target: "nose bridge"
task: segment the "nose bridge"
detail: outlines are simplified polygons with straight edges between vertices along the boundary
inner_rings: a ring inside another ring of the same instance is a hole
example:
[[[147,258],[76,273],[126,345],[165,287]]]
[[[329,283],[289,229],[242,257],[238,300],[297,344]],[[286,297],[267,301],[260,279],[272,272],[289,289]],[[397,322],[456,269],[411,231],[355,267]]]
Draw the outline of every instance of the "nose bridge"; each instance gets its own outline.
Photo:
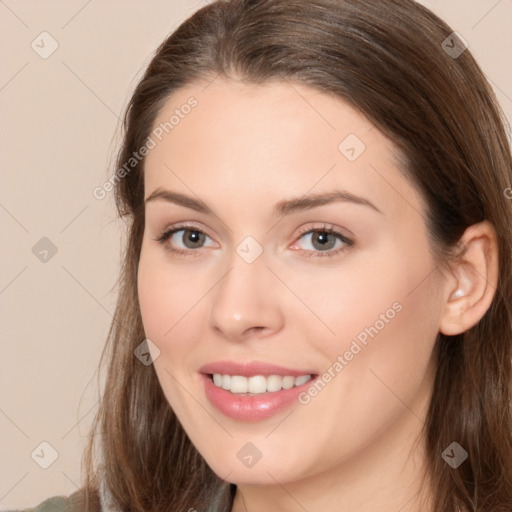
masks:
[[[267,260],[260,244],[251,237],[246,237],[235,249],[229,262],[230,268],[218,284],[213,299],[210,321],[210,326],[228,338],[235,340],[242,338],[246,332],[256,329],[262,332],[273,331],[280,328],[282,313],[279,308],[278,297],[273,291],[274,287],[268,282],[273,276],[266,266]]]

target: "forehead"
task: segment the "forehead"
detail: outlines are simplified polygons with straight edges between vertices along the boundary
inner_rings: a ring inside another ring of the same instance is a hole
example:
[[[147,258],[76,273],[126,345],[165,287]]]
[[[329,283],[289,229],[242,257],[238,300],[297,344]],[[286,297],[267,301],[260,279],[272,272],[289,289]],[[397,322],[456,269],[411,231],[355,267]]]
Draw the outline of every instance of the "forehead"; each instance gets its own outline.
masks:
[[[206,199],[222,191],[226,198],[228,193],[233,202],[242,202],[250,197],[267,202],[270,196],[275,195],[276,200],[287,195],[292,196],[342,187],[356,193],[393,203],[387,209],[400,209],[400,195],[419,211],[422,207],[417,192],[399,171],[396,147],[367,118],[340,99],[300,84],[282,81],[262,84],[250,84],[218,78],[211,83],[192,84],[177,91],[168,99],[154,123],[152,135],[155,145],[146,158],[145,173],[146,196],[156,187],[174,188],[186,193],[194,192]]]

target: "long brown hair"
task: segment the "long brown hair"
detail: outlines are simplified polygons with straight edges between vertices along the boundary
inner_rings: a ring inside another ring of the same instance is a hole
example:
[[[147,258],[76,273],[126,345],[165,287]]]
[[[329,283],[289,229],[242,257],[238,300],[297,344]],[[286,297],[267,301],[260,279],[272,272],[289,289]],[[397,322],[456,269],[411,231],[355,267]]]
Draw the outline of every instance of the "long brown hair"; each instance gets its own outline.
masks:
[[[438,335],[435,347],[438,367],[424,431],[428,449],[428,469],[433,490],[432,507],[437,512],[453,512],[457,508],[477,512],[507,512],[512,507],[512,201],[505,196],[512,183],[512,164],[505,117],[479,66],[448,25],[426,8],[410,0],[218,0],[197,11],[161,44],[134,92],[125,114],[123,144],[118,156],[117,169],[121,169],[148,139],[161,107],[176,90],[200,80],[213,80],[218,75],[255,83],[279,80],[301,83],[344,100],[368,118],[395,143],[401,155],[403,174],[415,184],[427,203],[427,226],[435,261],[442,267],[457,256],[457,242],[467,227],[487,218],[497,230],[499,249],[499,282],[492,304],[478,325],[457,336]],[[144,228],[144,158],[115,180],[115,200],[120,217],[126,221],[128,229],[119,282],[117,307],[101,362],[107,364],[105,388],[85,455],[87,497],[95,497],[101,479],[108,487],[115,502],[124,511],[205,510],[215,497],[220,497],[218,511],[230,512],[236,486],[219,480],[193,446],[165,398],[153,367],[140,364],[133,351],[145,338],[137,296],[137,271]],[[454,470],[441,457],[442,452],[455,440],[468,452],[468,459]],[[95,454],[98,443],[102,455]]]

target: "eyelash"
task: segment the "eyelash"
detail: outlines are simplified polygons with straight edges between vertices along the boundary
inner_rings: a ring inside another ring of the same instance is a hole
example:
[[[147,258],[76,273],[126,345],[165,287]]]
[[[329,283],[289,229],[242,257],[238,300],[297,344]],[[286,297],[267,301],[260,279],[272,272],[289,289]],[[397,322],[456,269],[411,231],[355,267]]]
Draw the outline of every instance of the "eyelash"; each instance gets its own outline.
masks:
[[[322,226],[311,228],[304,228],[299,231],[298,240],[307,234],[318,232],[334,235],[346,245],[336,250],[318,251],[299,250],[303,252],[310,253],[308,257],[333,257],[339,255],[354,246],[355,242],[336,230],[331,226],[324,224]],[[185,224],[172,227],[153,239],[163,245],[165,249],[179,256],[188,256],[192,253],[196,253],[193,257],[199,255],[197,249],[191,249],[185,250],[171,247],[165,243],[169,238],[177,232],[188,230],[204,234],[209,237],[207,233],[195,226],[190,224]]]

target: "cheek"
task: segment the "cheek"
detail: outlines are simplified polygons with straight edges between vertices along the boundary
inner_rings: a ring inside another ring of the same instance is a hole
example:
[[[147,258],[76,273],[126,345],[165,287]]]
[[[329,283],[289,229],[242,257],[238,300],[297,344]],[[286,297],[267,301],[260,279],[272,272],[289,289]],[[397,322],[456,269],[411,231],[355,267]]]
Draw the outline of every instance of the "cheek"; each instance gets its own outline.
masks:
[[[154,368],[163,391],[172,409],[182,417],[194,417],[198,410],[189,410],[190,405],[181,393],[179,383],[184,381],[184,375],[190,372],[191,367],[188,363],[191,347],[191,343],[183,343],[183,339],[200,339],[200,333],[193,333],[194,325],[199,327],[203,323],[190,321],[199,310],[197,303],[204,292],[195,280],[186,272],[180,271],[179,266],[171,266],[166,259],[166,255],[157,250],[145,250],[143,245],[138,271],[137,283],[139,303],[145,335],[158,347],[160,353],[154,362]]]
[[[400,421],[410,422],[411,432],[419,417],[424,419],[430,395],[433,376],[431,355],[437,333],[436,318],[439,307],[434,293],[429,293],[432,283],[420,268],[411,268],[407,271],[387,272],[376,282],[370,272],[358,277],[353,273],[354,285],[365,281],[368,287],[355,293],[337,292],[338,298],[330,298],[339,313],[329,317],[330,305],[322,310],[327,320],[336,332],[336,336],[324,336],[322,350],[327,357],[327,363],[324,369],[325,386],[311,387],[308,396],[303,396],[305,416],[299,428],[290,433],[290,439],[295,436],[297,444],[321,418],[324,435],[314,445],[304,449],[303,454],[313,460],[320,451],[325,454],[325,465],[338,463],[341,458],[348,458],[363,447],[393,429],[393,425]]]
[[[397,399],[394,393],[406,401],[414,399],[430,369],[431,357],[437,333],[441,304],[436,289],[436,283],[427,249],[419,248],[415,257],[395,249],[391,250],[380,252],[379,257],[350,268],[346,267],[326,278],[317,281],[314,287],[300,289],[311,308],[330,330],[331,334],[317,321],[313,327],[325,330],[320,348],[328,360],[325,371],[331,370],[333,385],[327,385],[334,394],[348,400],[356,411],[363,404],[373,410],[383,410],[385,403],[391,411]]]
[[[384,418],[403,407],[403,403],[410,404],[412,409],[419,413],[425,402],[418,402],[425,399],[430,392],[432,361],[432,353],[438,331],[438,321],[441,303],[436,293],[436,284],[429,265],[413,265],[405,266],[405,262],[394,269],[388,267],[375,287],[379,290],[373,295],[359,297],[363,306],[354,316],[357,320],[350,323],[350,336],[346,338],[345,344],[351,353],[354,342],[362,348],[346,368],[346,382],[360,403],[368,404],[371,409],[380,412]]]
[[[348,349],[352,339],[357,338],[364,342],[369,335],[368,330],[375,326],[379,332],[397,317],[407,294],[406,290],[409,286],[402,270],[397,271],[379,258],[378,264],[372,261],[350,265],[340,265],[339,269],[330,269],[320,272],[311,272],[308,276],[300,277],[290,275],[288,281],[296,294],[308,308],[312,314],[305,311],[296,317],[295,321],[307,323],[303,326],[306,331],[316,330],[321,338],[326,353],[339,354]]]
[[[395,331],[394,336],[389,340],[390,344],[402,342],[400,333],[419,336],[425,331],[431,336],[436,329],[440,303],[434,289],[433,263],[425,240],[419,240],[414,254],[407,250],[408,245],[405,240],[391,238],[387,240],[382,239],[377,246],[358,254],[357,260],[341,265],[339,270],[330,268],[329,272],[318,273],[313,283],[311,276],[302,279],[295,288],[316,315],[332,333],[330,337],[326,327],[324,339],[331,354],[348,349],[353,338],[360,340],[361,344],[375,337],[383,338],[386,332]]]
[[[204,295],[205,291],[198,280],[193,278],[189,272],[184,272],[179,265],[171,266],[166,260],[165,253],[162,257],[159,251],[146,251],[142,250],[138,273],[138,294],[141,314],[145,332],[148,338],[153,339],[161,349],[172,342],[174,330],[179,328],[179,324],[182,320],[186,321],[186,316],[195,313],[192,309]]]
[[[142,255],[139,266],[138,277],[138,292],[139,302],[144,329],[146,336],[154,341],[160,346],[159,341],[172,326],[170,312],[174,311],[174,295],[169,293],[168,287],[162,282],[163,274],[157,265],[151,265],[149,259]]]

